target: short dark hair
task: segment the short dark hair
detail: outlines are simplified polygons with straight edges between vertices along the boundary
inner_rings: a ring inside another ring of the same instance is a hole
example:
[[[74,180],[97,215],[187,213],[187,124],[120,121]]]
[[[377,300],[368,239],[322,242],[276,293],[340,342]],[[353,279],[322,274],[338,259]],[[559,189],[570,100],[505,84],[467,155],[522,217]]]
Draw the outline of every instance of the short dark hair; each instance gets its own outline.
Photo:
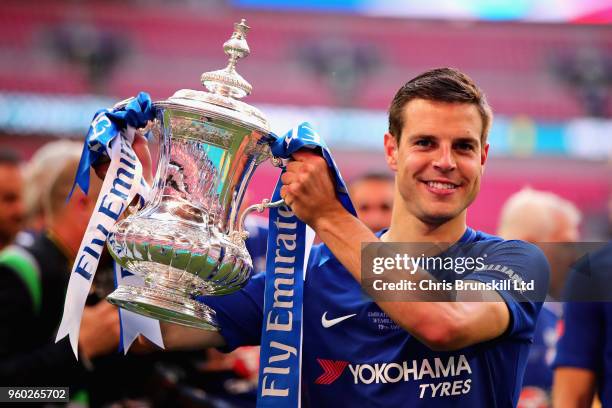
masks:
[[[473,104],[478,108],[482,121],[481,143],[485,145],[491,124],[493,115],[490,107],[483,92],[470,77],[454,68],[437,68],[423,73],[409,81],[398,90],[393,99],[389,111],[389,132],[399,142],[403,125],[403,109],[408,102],[415,99],[423,99],[431,101],[454,103],[464,103]]]
[[[394,182],[394,176],[388,172],[376,171],[369,171],[358,176],[352,179],[349,183],[351,186],[361,182],[368,181]]]

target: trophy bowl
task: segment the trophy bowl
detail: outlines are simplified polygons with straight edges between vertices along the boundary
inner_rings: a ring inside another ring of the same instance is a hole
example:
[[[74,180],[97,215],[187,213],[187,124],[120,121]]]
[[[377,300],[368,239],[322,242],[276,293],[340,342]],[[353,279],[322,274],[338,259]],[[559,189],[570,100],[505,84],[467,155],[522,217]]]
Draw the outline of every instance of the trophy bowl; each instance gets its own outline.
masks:
[[[224,51],[230,57],[226,69],[203,73],[201,81],[208,91],[180,90],[166,100],[154,102],[156,117],[150,128],[160,139],[160,155],[150,199],[142,209],[117,223],[109,235],[108,244],[111,255],[126,270],[144,278],[144,286],[120,285],[107,299],[122,308],[160,320],[211,330],[218,330],[215,313],[211,308],[195,300],[196,295],[228,295],[244,286],[252,273],[253,265],[244,243],[246,235],[238,218],[240,207],[250,179],[259,164],[272,156],[268,144],[276,138],[271,134],[268,122],[260,111],[238,99],[250,93],[252,86],[235,71],[236,61],[250,53],[245,37],[249,27],[242,21],[236,24],[231,38],[224,43]]]

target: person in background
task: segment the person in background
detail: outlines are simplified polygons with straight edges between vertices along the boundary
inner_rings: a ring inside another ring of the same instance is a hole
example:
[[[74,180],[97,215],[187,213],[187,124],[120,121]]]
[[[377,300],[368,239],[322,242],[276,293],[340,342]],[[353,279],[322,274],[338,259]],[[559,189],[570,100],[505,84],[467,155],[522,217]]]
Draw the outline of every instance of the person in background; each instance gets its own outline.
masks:
[[[556,300],[560,299],[567,276],[568,266],[575,260],[570,256],[569,258],[564,256],[562,243],[574,243],[578,241],[580,233],[579,228],[582,216],[580,212],[573,203],[549,192],[538,191],[530,188],[525,188],[509,198],[504,205],[501,212],[498,235],[506,239],[518,239],[538,244],[547,257],[551,266],[551,279],[549,291],[549,295]],[[556,245],[547,245],[551,243]]]
[[[16,243],[25,246],[31,246],[36,236],[45,230],[45,212],[43,208],[43,193],[48,187],[53,177],[57,174],[53,170],[60,166],[63,160],[66,160],[67,154],[74,154],[77,144],[73,141],[65,139],[58,140],[45,144],[35,151],[31,158],[23,164],[23,169],[24,187],[23,192],[24,212],[25,214],[22,228],[17,234],[15,238]]]
[[[369,228],[375,233],[390,225],[392,212],[394,191],[394,179],[389,173],[375,173],[366,173],[353,180],[349,186],[349,193],[357,213],[359,219]]]
[[[564,293],[563,319],[559,326],[559,340],[557,346],[557,352],[554,362],[553,402],[555,408],[585,408],[603,406],[612,406],[612,287],[610,279],[612,268],[612,241],[608,241],[599,248],[581,259],[570,274]]]
[[[0,377],[1,385],[42,386],[70,386],[70,396],[85,395],[77,391],[85,389],[85,383],[97,357],[117,350],[119,335],[119,322],[117,310],[106,301],[93,306],[87,306],[84,311],[79,340],[80,360],[76,361],[67,338],[55,344],[55,335],[62,316],[65,292],[68,284],[71,266],[94,208],[101,181],[93,175],[89,196],[76,189],[68,203],[66,199],[72,186],[81,151],[80,144],[74,143],[57,156],[55,161],[47,162],[48,178],[41,193],[45,224],[44,230],[33,237],[30,245],[13,244],[0,251]]]
[[[23,198],[23,191],[24,185],[22,173],[20,166],[20,159],[16,152],[3,148],[0,151],[0,250],[11,243],[20,229],[22,228],[25,216],[25,212]]]
[[[530,242],[539,246],[546,255],[551,266],[551,286],[548,299],[544,304],[536,325],[533,344],[530,350],[518,407],[551,407],[551,396],[553,377],[552,362],[554,358],[557,339],[557,325],[560,315],[560,305],[553,301],[559,299],[569,266],[563,250],[563,242],[574,242],[578,241],[581,214],[574,204],[552,193],[540,191],[529,188],[525,188],[509,197],[502,208],[498,235],[505,239],[516,239]]]
[[[48,143],[36,150],[28,162],[24,165],[24,176],[25,182],[24,197],[26,212],[26,229],[33,231],[42,231],[45,227],[45,220],[44,201],[43,193],[54,176],[54,171],[49,171],[61,164],[62,160],[66,160],[67,154],[73,157],[79,144],[75,141],[64,139],[59,140]]]

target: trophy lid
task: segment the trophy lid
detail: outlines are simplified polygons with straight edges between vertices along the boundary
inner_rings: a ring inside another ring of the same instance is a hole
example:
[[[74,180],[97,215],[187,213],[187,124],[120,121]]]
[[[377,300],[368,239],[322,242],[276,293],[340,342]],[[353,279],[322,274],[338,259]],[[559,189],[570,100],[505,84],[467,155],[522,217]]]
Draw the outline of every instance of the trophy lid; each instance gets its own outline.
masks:
[[[202,73],[201,83],[206,87],[207,91],[199,91],[187,89],[178,90],[173,96],[164,101],[154,103],[159,106],[186,110],[204,114],[220,115],[237,121],[247,126],[253,127],[266,133],[270,131],[269,123],[263,114],[258,109],[243,102],[239,99],[251,93],[252,87],[236,70],[236,65],[239,59],[248,56],[250,52],[246,39],[246,35],[250,27],[246,25],[244,18],[240,23],[235,23],[232,35],[223,45],[224,52],[229,56],[228,64],[224,69]]]

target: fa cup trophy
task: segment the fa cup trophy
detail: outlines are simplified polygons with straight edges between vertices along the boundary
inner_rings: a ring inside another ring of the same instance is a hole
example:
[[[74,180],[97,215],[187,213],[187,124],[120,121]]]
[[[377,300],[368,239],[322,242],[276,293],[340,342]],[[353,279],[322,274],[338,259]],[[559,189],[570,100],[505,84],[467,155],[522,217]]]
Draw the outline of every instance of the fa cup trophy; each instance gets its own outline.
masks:
[[[141,210],[119,222],[110,233],[108,246],[113,257],[125,269],[144,278],[144,286],[120,286],[107,298],[110,302],[128,310],[157,319],[210,330],[218,329],[214,311],[194,299],[197,295],[222,295],[232,293],[245,285],[253,269],[252,262],[244,243],[246,237],[239,211],[249,181],[258,165],[272,156],[268,144],[274,140],[267,120],[259,110],[238,100],[251,92],[252,86],[236,72],[236,62],[250,53],[246,38],[248,27],[243,20],[237,24],[231,38],[222,45],[229,58],[227,68],[202,74],[201,81],[208,91],[180,90],[166,100],[154,102],[156,116],[152,130],[160,136],[160,156],[150,201]],[[264,207],[281,204],[265,202],[253,208],[262,211]]]

